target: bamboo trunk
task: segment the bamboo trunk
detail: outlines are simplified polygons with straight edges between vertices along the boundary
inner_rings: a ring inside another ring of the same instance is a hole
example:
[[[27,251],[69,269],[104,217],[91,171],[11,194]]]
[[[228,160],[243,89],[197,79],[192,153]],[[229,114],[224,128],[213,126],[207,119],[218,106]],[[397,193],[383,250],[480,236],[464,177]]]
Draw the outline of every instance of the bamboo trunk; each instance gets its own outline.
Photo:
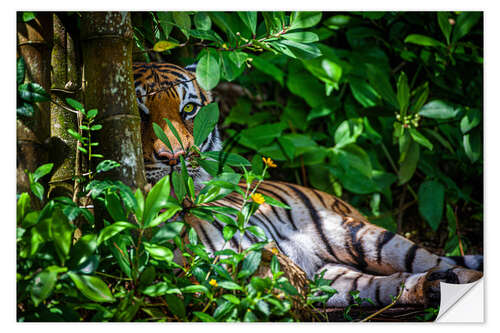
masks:
[[[47,162],[48,156],[46,146],[50,131],[50,102],[34,103],[35,112],[32,118],[24,117],[18,117],[16,126],[17,136],[17,193],[25,192],[29,190],[29,181],[27,176],[24,171],[26,169],[32,172],[42,164]],[[18,19],[17,26],[17,54],[25,59],[27,77],[28,81],[38,83],[48,92],[50,88],[50,56],[52,41],[52,15],[48,13],[37,13],[36,18],[28,22],[24,22]]]
[[[59,104],[51,103],[51,117],[50,121],[51,129],[50,161],[54,163],[54,172],[51,179],[50,196],[56,196],[63,195],[72,197],[73,193],[73,177],[75,173],[76,149],[77,140],[68,133],[68,128],[77,132],[77,115],[61,107],[65,104],[65,98],[70,97],[74,99],[79,99],[76,94],[78,90],[71,90],[70,82],[78,82],[75,60],[73,41],[58,16],[55,13],[53,17],[54,27],[54,43],[51,60],[52,66],[52,81],[51,98]]]
[[[94,108],[98,109],[97,123],[102,124],[103,128],[97,133],[98,149],[105,159],[110,159],[118,162],[122,165],[113,171],[110,177],[123,182],[133,188],[143,188],[145,184],[145,179],[140,132],[140,122],[133,83],[132,66],[132,49],[133,33],[131,23],[130,13],[122,12],[88,12],[82,14],[81,27],[81,34],[84,69],[84,84],[85,106],[87,110]]]

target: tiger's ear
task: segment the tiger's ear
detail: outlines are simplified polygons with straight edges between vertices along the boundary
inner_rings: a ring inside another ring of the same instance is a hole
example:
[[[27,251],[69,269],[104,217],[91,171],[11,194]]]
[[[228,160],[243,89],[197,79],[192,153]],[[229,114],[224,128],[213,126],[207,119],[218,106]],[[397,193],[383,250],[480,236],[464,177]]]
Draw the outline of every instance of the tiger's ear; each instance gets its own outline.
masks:
[[[194,64],[191,64],[185,67],[185,69],[193,73],[197,72],[196,71],[197,65],[197,63],[192,63]]]

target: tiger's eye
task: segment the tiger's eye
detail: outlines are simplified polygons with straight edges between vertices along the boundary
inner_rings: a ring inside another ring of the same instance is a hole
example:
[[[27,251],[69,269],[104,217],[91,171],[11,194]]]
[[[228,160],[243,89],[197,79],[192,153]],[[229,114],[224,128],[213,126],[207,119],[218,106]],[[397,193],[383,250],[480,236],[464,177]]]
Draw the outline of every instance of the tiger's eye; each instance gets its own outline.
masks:
[[[194,105],[193,103],[189,103],[187,104],[183,107],[183,111],[187,113],[189,113],[193,111],[194,109]]]

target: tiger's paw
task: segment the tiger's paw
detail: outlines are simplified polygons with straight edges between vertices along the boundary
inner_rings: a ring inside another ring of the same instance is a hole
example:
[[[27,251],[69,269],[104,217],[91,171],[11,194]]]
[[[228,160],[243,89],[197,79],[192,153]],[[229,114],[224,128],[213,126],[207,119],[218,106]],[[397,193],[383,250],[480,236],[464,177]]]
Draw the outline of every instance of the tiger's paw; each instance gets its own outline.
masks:
[[[431,306],[436,306],[440,304],[440,282],[452,284],[465,284],[474,282],[480,279],[483,275],[481,272],[460,267],[457,267],[445,270],[436,270],[428,272],[424,288],[426,305]]]

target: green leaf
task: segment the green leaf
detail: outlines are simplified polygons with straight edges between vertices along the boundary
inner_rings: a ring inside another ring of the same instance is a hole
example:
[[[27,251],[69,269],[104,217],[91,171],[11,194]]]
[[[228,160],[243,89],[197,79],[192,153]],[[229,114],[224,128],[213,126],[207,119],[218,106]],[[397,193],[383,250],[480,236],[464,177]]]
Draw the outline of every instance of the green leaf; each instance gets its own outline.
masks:
[[[172,12],[173,19],[174,21],[186,37],[187,38],[189,38],[189,30],[191,27],[191,20],[189,14],[186,12]]]
[[[99,278],[95,276],[85,275],[81,275],[70,271],[68,274],[80,292],[87,297],[93,301],[98,302],[114,302],[115,300],[111,292],[104,281]]]
[[[409,105],[410,99],[410,90],[406,74],[402,71],[401,73],[398,80],[397,87],[397,98],[399,105],[401,114],[406,114],[407,109]]]
[[[251,166],[251,163],[245,158],[240,155],[233,153],[229,153],[222,151],[212,151],[208,152],[204,152],[203,155],[213,159],[221,163],[226,164],[232,166]]]
[[[256,33],[257,21],[257,12],[247,12],[237,11],[238,15],[247,27],[249,28],[253,35],[257,34]]]
[[[477,109],[469,109],[465,115],[461,120],[460,125],[461,132],[464,134],[468,133],[469,131],[479,125],[481,120],[481,112]]]
[[[273,42],[268,43],[278,51],[291,57],[294,58],[307,60],[316,58],[322,55],[321,50],[317,46],[313,44],[309,44],[301,43],[291,40],[284,39]]]
[[[31,103],[37,102],[41,102],[50,101],[50,97],[48,93],[44,89],[42,86],[36,83],[26,83],[18,86],[18,92],[20,97],[24,100]]]
[[[167,261],[169,262],[173,260],[174,256],[172,251],[169,248],[155,244],[147,242],[144,242],[144,247],[147,252],[154,258],[158,260]]]
[[[51,220],[50,229],[51,237],[54,243],[56,251],[62,264],[64,263],[70,251],[71,245],[72,244],[73,228],[64,214],[59,207],[53,211]]]
[[[280,270],[280,265],[276,255],[273,255],[271,259],[270,266],[271,271],[273,275],[277,274]]]
[[[196,29],[207,31],[210,30],[212,23],[210,18],[206,13],[202,12],[197,12],[194,17],[194,22]]]
[[[36,18],[36,14],[33,12],[23,12],[23,22],[28,22]]]
[[[162,208],[166,208],[172,206],[168,201],[170,194],[170,177],[166,176],[156,183],[148,194],[145,204],[144,210],[144,214],[143,223],[144,227],[148,227],[151,222],[153,218]]]
[[[254,251],[256,252],[251,252],[246,256],[244,260],[240,271],[238,274],[238,278],[245,278],[251,276],[257,269],[258,268],[261,261],[261,252],[259,251]]]
[[[156,136],[169,148],[172,153],[173,151],[173,149],[169,140],[164,131],[162,127],[155,123],[153,123],[153,130]]]
[[[52,163],[47,163],[49,164],[45,164],[37,168],[33,174],[33,178],[36,183],[40,178],[50,173],[52,169],[54,164]]]
[[[455,43],[460,39],[468,34],[473,27],[475,26],[482,17],[482,12],[461,12],[457,18],[455,26],[453,31],[452,42]]]
[[[276,138],[280,137],[283,131],[288,125],[281,123],[276,123],[274,124],[266,124],[243,130],[240,134],[239,143],[243,145],[257,150],[269,144]]]
[[[259,321],[259,320],[255,314],[249,309],[250,310],[246,311],[243,319],[244,322],[255,322]]]
[[[220,79],[220,67],[219,58],[215,50],[209,48],[206,53],[202,56],[198,63],[196,70],[196,77],[197,81],[203,89],[207,90],[211,90],[212,88],[216,87]]]
[[[233,237],[238,230],[237,228],[231,225],[225,225],[223,229],[223,237],[225,241],[227,241],[233,238]]]
[[[418,113],[420,115],[424,117],[435,119],[449,119],[454,117],[458,114],[459,110],[454,108],[446,102],[441,100],[434,100],[424,105]]]
[[[414,113],[420,111],[423,105],[424,105],[428,98],[429,94],[429,86],[427,81],[426,83],[422,85],[413,91],[414,96],[415,96],[412,101],[412,105],[409,112]]]
[[[246,233],[247,232],[249,232],[256,236],[262,240],[267,240],[267,237],[264,231],[260,227],[256,226],[249,226],[245,228]]]
[[[31,297],[34,303],[36,308],[41,302],[49,297],[53,290],[57,281],[57,271],[50,271],[44,270],[36,275],[33,279],[33,283],[30,290]]]
[[[363,107],[372,107],[377,105],[381,99],[379,95],[372,86],[365,81],[356,77],[349,77],[349,86],[353,96]]]
[[[31,117],[33,116],[35,111],[34,110],[33,106],[30,103],[26,102],[22,102],[21,106],[16,108],[16,111],[17,115],[27,117]]]
[[[106,227],[101,230],[97,239],[97,244],[99,245],[103,242],[119,233],[124,230],[129,229],[135,229],[138,227],[137,226],[128,222],[123,221],[119,221],[114,223],[113,224]]]
[[[440,47],[444,47],[446,46],[442,43],[431,37],[425,36],[426,35],[414,34],[410,34],[405,38],[404,42],[407,43],[411,43],[420,45],[425,46]]]
[[[413,141],[412,140],[409,146],[408,151],[404,160],[400,165],[400,169],[398,174],[399,186],[409,181],[413,175],[416,169],[419,160],[420,154],[419,144]]]
[[[221,296],[225,299],[230,302],[234,304],[238,304],[237,305],[241,303],[239,298],[233,295],[229,294],[224,294],[226,295]]]
[[[96,117],[97,113],[98,115],[98,110],[96,109],[92,109],[88,111],[87,112],[87,118],[91,119]]]
[[[105,172],[111,170],[120,166],[120,163],[117,162],[112,160],[102,160],[96,167],[96,172],[98,173]]]
[[[306,43],[306,44],[315,42],[319,41],[318,35],[316,33],[305,31],[301,32],[293,32],[287,33],[282,35],[283,38],[296,42],[301,43]]]
[[[341,148],[350,144],[355,143],[358,137],[362,134],[363,130],[363,125],[361,119],[350,119],[342,122],[337,128],[334,135],[335,143],[335,148]]]
[[[163,40],[155,43],[153,47],[153,51],[158,52],[162,52],[178,47],[179,45],[178,43],[171,41],[167,41]]]
[[[230,55],[234,53],[232,51],[228,51],[228,52],[223,51],[222,53],[221,51],[222,62],[222,66],[224,74],[224,78],[228,81],[232,81],[238,77],[242,74],[245,68],[246,67],[242,66],[235,62],[241,60]]]
[[[114,221],[123,221],[127,219],[127,217],[123,208],[122,203],[118,195],[114,190],[113,192],[109,190],[105,192],[105,201],[104,199],[105,206],[108,212]]]
[[[251,63],[254,67],[266,74],[270,76],[276,80],[283,86],[284,82],[285,73],[278,67],[276,65],[261,57],[254,57],[252,62]]]
[[[377,67],[369,64],[370,65],[366,65],[368,78],[371,85],[383,99],[389,103],[397,109],[399,109],[399,104],[395,93],[390,82],[389,74]]]
[[[291,209],[288,205],[277,200],[272,197],[270,197],[261,193],[265,200],[265,203],[270,205],[273,206],[287,209]]]
[[[170,175],[172,175],[172,186],[173,184],[175,194],[177,198],[178,202],[182,202],[187,192],[186,185],[183,178],[181,174],[177,172],[174,172]]]
[[[202,145],[209,135],[214,129],[217,124],[219,116],[219,109],[217,103],[211,103],[201,108],[196,117],[194,121],[194,125],[193,132],[195,144],[198,147]]]
[[[475,131],[464,135],[463,138],[463,146],[466,154],[472,163],[476,162],[480,157],[481,155],[481,134],[479,131]]]
[[[39,183],[32,183],[31,185],[30,183],[30,188],[34,195],[41,201],[43,201],[44,193],[44,187]]]
[[[415,129],[413,128],[409,128],[409,132],[411,136],[416,142],[432,151],[433,149],[433,145],[425,136]]]
[[[16,77],[17,85],[23,84],[25,75],[26,64],[23,57],[21,56],[17,59],[16,68]]]
[[[169,309],[173,314],[182,319],[186,316],[185,307],[183,301],[176,295],[172,295],[168,294],[164,296],[167,303]]]
[[[167,282],[160,282],[143,289],[142,292],[144,294],[152,297],[156,297],[161,296],[167,294],[169,287]]]
[[[175,137],[183,150],[185,151],[185,149],[184,147],[181,139],[180,136],[175,127],[168,118],[163,118],[166,122],[168,127]]]
[[[187,286],[180,289],[183,293],[198,293],[198,292],[206,294],[210,292],[209,291],[208,288],[203,285],[189,285],[191,286]]]
[[[31,202],[29,194],[27,192],[22,192],[17,200],[16,219],[16,223],[17,225],[21,225],[21,223],[24,218],[31,208]]]
[[[291,23],[290,30],[306,28],[309,28],[314,26],[318,23],[320,22],[322,16],[322,12],[293,12],[291,16]]]
[[[437,18],[439,26],[446,40],[447,44],[451,43],[450,42],[450,37],[452,29],[452,26],[449,21],[449,13],[447,12],[438,12],[437,14]]]
[[[350,144],[345,146],[340,149],[336,149],[336,158],[339,162],[339,163],[346,172],[348,174],[354,170],[358,171],[366,177],[371,179],[372,172],[372,168],[369,156],[368,155],[365,150],[355,144]]]
[[[219,286],[224,289],[231,290],[239,290],[243,291],[243,288],[239,285],[234,282],[230,281],[220,281],[219,283],[218,281],[218,286]]]
[[[92,131],[97,131],[101,129],[102,129],[102,125],[100,124],[96,124],[98,125],[94,125],[89,129]]]
[[[204,322],[217,322],[217,320],[208,314],[207,314],[203,312],[193,312],[194,315]]]
[[[444,186],[440,183],[435,181],[425,181],[420,185],[418,193],[419,212],[424,218],[434,231],[437,231],[443,215],[444,199],[445,190]]]
[[[83,105],[79,102],[75,100],[70,98],[66,98],[66,103],[76,110],[79,111],[80,111],[84,110]]]

